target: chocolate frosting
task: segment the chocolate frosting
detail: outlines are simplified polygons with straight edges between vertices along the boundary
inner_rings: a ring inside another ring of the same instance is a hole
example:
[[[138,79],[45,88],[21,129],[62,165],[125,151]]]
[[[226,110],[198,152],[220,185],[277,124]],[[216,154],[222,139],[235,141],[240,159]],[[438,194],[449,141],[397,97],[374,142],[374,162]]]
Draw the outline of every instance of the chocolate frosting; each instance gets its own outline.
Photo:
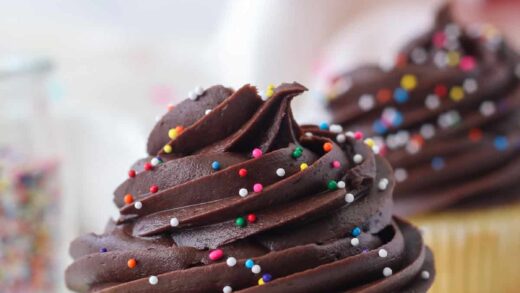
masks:
[[[276,87],[267,101],[262,100],[253,86],[246,85],[236,91],[219,86],[210,87],[194,100],[186,100],[167,113],[152,130],[148,143],[149,157],[138,161],[132,167],[135,172],[115,190],[114,202],[120,210],[120,219],[109,223],[103,235],[87,234],[73,241],[69,250],[75,262],[66,270],[66,283],[71,290],[83,292],[228,292],[231,288],[235,292],[426,292],[434,277],[433,259],[418,230],[403,220],[391,217],[393,181],[390,165],[361,141],[349,138],[340,143],[334,142],[335,133],[311,127],[304,136],[299,125],[294,121],[290,106],[291,99],[306,90],[301,84],[293,83]],[[171,128],[179,130],[170,135]]]
[[[446,6],[439,11],[434,27],[430,31],[407,44],[398,56],[395,66],[390,69],[367,65],[346,73],[335,80],[328,106],[335,122],[377,137],[375,141],[386,145],[387,157],[396,172],[397,184],[395,194],[396,214],[407,215],[444,208],[472,207],[520,200],[520,113],[520,59],[518,54],[508,47],[498,32],[491,26],[487,25],[463,27],[455,22],[450,12],[450,7]]]

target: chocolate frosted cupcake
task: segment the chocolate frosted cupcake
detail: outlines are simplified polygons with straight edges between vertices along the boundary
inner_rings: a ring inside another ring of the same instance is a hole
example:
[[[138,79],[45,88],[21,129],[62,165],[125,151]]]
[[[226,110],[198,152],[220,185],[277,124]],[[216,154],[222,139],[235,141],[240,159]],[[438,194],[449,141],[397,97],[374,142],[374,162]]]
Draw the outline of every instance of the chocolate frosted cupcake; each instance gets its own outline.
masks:
[[[427,231],[426,237],[434,248],[441,272],[436,288],[442,293],[453,287],[453,292],[491,292],[520,287],[515,275],[518,271],[511,265],[520,261],[518,254],[512,258],[498,251],[517,250],[519,245],[520,199],[520,58],[502,39],[496,30],[488,25],[464,27],[455,22],[447,6],[439,12],[433,30],[409,42],[398,56],[394,67],[382,69],[376,66],[363,66],[336,79],[328,106],[335,122],[374,136],[376,143],[385,153],[395,170],[396,187],[395,191],[396,213],[402,215],[412,215],[441,210],[446,212],[431,213],[417,220]],[[482,260],[500,265],[505,268],[499,272],[491,272],[481,266]],[[448,278],[460,274],[469,275],[472,282],[462,279]],[[467,256],[479,260],[479,265],[465,258]]]
[[[110,223],[102,235],[88,234],[74,240],[70,250],[75,262],[66,270],[66,285],[73,291],[131,292],[332,292],[349,290],[367,292],[426,292],[434,278],[432,254],[424,245],[419,231],[403,220],[392,217],[392,193],[394,182],[390,166],[362,142],[348,138],[336,143],[334,133],[312,128],[304,135],[291,114],[290,100],[307,89],[295,83],[268,89],[264,102],[253,87],[246,85],[235,92],[221,86],[200,90],[168,112],[155,126],[148,141],[149,157],[134,164],[128,178],[115,191],[114,202],[120,210],[120,219]]]

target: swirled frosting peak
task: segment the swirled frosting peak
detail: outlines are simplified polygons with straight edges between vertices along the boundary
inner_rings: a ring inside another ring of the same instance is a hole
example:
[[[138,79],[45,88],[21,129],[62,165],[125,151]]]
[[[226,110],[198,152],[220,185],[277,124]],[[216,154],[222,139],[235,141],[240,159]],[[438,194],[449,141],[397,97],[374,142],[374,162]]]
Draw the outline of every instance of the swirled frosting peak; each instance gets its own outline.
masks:
[[[73,241],[70,250],[74,262],[66,271],[67,286],[72,290],[82,292],[323,292],[349,291],[376,292],[406,291],[425,292],[432,282],[434,273],[432,256],[415,227],[392,216],[392,191],[394,184],[391,167],[362,141],[349,137],[336,137],[336,133],[313,126],[303,129],[294,121],[290,106],[291,99],[307,90],[301,84],[293,83],[268,88],[263,100],[255,88],[247,84],[236,91],[220,86],[195,91],[191,96],[164,115],[151,132],[148,142],[149,157],[134,163],[127,179],[114,192],[114,202],[120,210],[119,220],[110,222],[103,234],[87,234]]]
[[[520,200],[520,111],[520,56],[510,48],[496,29],[489,25],[464,26],[455,22],[447,5],[439,12],[433,29],[408,43],[398,56],[394,68],[381,68],[377,66],[364,66],[347,73],[337,79],[335,89],[342,85],[349,85],[348,90],[334,91],[328,106],[336,123],[374,135],[379,142],[386,145],[388,152],[387,158],[395,169],[398,182],[395,194],[396,214],[405,215],[450,207],[464,207],[486,205]]]

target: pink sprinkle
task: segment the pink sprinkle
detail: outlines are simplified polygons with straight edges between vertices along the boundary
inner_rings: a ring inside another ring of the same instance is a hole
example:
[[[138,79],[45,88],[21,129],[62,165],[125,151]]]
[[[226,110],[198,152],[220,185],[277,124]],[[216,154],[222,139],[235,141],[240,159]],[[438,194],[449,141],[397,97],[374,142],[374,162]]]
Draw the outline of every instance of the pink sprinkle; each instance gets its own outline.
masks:
[[[263,154],[261,149],[257,148],[256,148],[252,151],[252,155],[254,158],[258,158],[262,156],[262,154]]]
[[[446,40],[446,36],[444,32],[438,32],[436,33],[435,33],[432,40],[435,47],[440,48],[444,47]]]
[[[354,138],[357,140],[359,140],[363,138],[363,133],[359,131],[356,131],[354,134]]]
[[[216,261],[222,258],[224,254],[222,250],[220,249],[215,249],[209,253],[209,257],[212,261]]]
[[[263,189],[263,185],[259,183],[255,183],[257,184],[254,184],[253,188],[254,192],[261,192]]]
[[[339,169],[341,165],[339,161],[336,160],[331,163],[332,168],[338,169],[338,167]]]
[[[464,56],[461,60],[459,66],[461,70],[466,71],[470,71],[474,69],[476,65],[476,63],[474,57],[470,56]]]

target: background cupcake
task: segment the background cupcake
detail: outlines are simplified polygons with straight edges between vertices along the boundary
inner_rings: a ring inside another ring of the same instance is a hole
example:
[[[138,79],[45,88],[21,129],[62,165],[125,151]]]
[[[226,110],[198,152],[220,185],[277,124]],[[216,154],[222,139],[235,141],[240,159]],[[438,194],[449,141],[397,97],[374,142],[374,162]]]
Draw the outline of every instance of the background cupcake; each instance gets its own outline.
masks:
[[[439,253],[439,267],[443,267],[436,286],[440,293],[450,289],[454,292],[487,292],[498,288],[506,292],[518,287],[513,265],[519,261],[517,252],[512,258],[503,251],[517,251],[520,244],[518,223],[520,219],[520,114],[520,57],[504,41],[499,32],[491,25],[474,25],[464,26],[456,22],[447,6],[440,10],[432,30],[408,43],[397,57],[394,63],[387,66],[364,66],[337,78],[332,86],[328,105],[334,121],[376,137],[378,143],[395,169],[395,177],[398,182],[395,194],[397,213],[408,215],[437,211],[415,219],[426,230],[426,237]],[[448,275],[463,274],[466,278],[448,280]],[[502,264],[502,270],[493,272],[486,268]]]

